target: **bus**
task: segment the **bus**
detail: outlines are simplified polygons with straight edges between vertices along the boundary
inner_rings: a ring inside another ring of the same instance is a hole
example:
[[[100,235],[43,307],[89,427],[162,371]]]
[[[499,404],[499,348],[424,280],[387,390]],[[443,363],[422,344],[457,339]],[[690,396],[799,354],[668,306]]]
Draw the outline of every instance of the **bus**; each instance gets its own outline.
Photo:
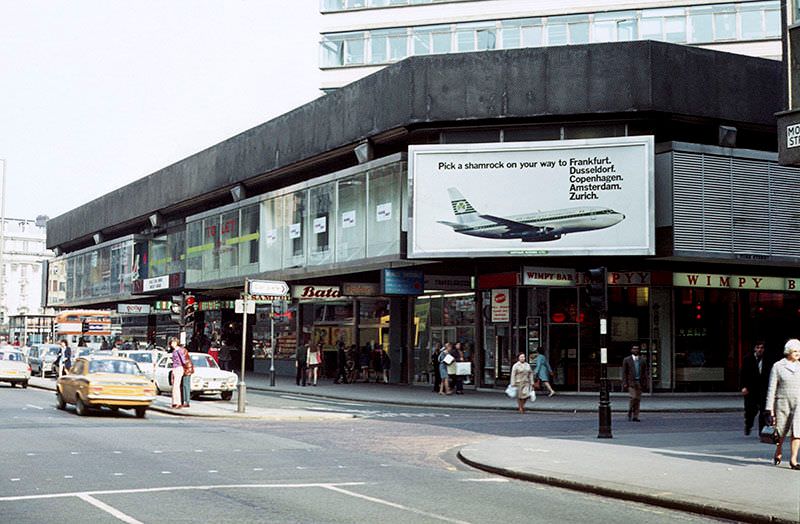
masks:
[[[83,338],[87,346],[99,349],[104,339],[111,345],[115,337],[119,336],[121,330],[116,320],[117,314],[107,310],[65,310],[56,314],[54,328],[56,340],[66,339],[71,347],[78,346]]]

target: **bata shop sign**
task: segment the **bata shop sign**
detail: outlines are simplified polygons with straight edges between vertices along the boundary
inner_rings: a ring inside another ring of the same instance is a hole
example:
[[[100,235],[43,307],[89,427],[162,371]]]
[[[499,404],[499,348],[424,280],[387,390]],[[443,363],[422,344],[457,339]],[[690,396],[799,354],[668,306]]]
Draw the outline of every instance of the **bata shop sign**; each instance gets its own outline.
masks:
[[[302,301],[336,300],[342,297],[340,286],[327,286],[305,285],[299,285],[297,286],[292,286],[292,297]]]
[[[491,292],[491,322],[510,322],[510,289],[493,289]]]
[[[800,291],[800,278],[790,277],[771,277],[715,274],[695,273],[673,273],[673,285],[681,287],[714,288],[741,290],[776,291],[786,291],[795,292]]]

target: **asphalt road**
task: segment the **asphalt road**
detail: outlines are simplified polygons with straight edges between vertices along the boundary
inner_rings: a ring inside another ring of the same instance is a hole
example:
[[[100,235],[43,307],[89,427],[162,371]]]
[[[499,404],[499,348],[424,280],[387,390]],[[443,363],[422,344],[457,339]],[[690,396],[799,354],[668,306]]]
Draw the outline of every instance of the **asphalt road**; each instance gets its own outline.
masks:
[[[505,412],[429,409],[298,399],[289,394],[249,394],[250,404],[354,412],[358,418],[339,422],[287,423],[179,418],[150,412],[144,421],[124,412],[117,414],[106,411],[87,417],[78,417],[73,410],[56,411],[53,392],[0,386],[0,517],[3,522],[34,523],[57,520],[61,522],[360,522],[370,520],[384,522],[689,522],[708,521],[701,517],[493,476],[461,465],[455,458],[457,447],[497,435],[553,434],[591,435],[596,432],[596,417],[585,415],[521,415]],[[666,415],[620,431],[641,432],[642,439],[677,422]],[[733,423],[733,415],[693,415],[690,424],[701,434],[711,416],[715,423]]]

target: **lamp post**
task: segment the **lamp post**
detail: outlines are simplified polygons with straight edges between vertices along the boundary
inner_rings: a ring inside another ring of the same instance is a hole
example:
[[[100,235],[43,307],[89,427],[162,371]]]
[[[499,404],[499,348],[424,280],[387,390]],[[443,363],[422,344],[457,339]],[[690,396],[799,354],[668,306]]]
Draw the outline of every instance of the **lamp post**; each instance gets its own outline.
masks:
[[[276,349],[275,345],[274,328],[274,320],[275,316],[274,307],[274,299],[270,303],[270,387],[274,387],[276,384],[276,380],[274,360],[274,354]]]
[[[245,413],[246,395],[245,373],[246,353],[247,329],[247,318],[249,298],[248,289],[248,279],[245,279],[244,288],[244,292],[242,296],[243,302],[242,344],[241,347],[241,365],[240,378],[238,386],[237,411],[239,413]]]
[[[5,276],[4,264],[5,246],[5,213],[6,191],[6,159],[0,159],[1,166],[0,171],[1,178],[0,185],[0,313],[2,313],[2,318],[0,324],[5,325],[7,321],[6,317]]]
[[[589,296],[592,306],[598,310],[599,316],[600,354],[600,396],[598,408],[599,429],[597,438],[613,438],[611,430],[611,414],[609,384],[607,372],[608,323],[607,318],[608,312],[607,273],[606,266],[589,270]]]

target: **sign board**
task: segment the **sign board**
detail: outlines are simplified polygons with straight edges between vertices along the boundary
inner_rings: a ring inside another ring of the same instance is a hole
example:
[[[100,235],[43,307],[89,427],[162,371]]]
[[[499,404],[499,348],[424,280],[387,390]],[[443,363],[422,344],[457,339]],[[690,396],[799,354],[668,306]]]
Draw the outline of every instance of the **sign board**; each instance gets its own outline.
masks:
[[[787,148],[800,147],[800,123],[796,124],[786,126],[786,132]]]
[[[289,294],[289,287],[287,283],[283,281],[261,280],[249,280],[247,293],[251,295],[260,295],[283,296]]]
[[[468,276],[460,276],[456,275],[452,276],[444,275],[426,275],[424,277],[424,289],[427,291],[433,290],[446,291],[463,291],[473,289],[472,277]]]
[[[397,269],[387,268],[382,271],[382,280],[381,285],[383,294],[390,295],[419,295],[423,293],[424,287],[424,274],[422,271],[410,269]]]
[[[341,290],[339,286],[315,285],[297,285],[292,287],[292,297],[300,300],[301,301],[314,301],[325,300],[340,299],[342,295]]]
[[[169,289],[169,278],[168,274],[163,276],[145,279],[143,281],[143,291],[146,292],[159,290],[164,289]]]
[[[777,291],[788,291],[795,292],[800,291],[800,277],[775,277],[694,273],[673,273],[673,285],[680,287],[713,288],[740,290]]]
[[[529,286],[575,286],[577,282],[575,269],[536,267],[524,266],[522,276],[522,285]]]
[[[510,289],[493,289],[491,292],[491,322],[510,322]]]
[[[654,199],[654,140],[652,135],[596,139],[508,143],[414,145],[409,148],[409,175],[412,179],[412,208],[408,257],[415,258],[536,255],[540,256],[651,255],[655,254]]]
[[[151,309],[151,305],[141,304],[118,304],[117,309],[118,313],[125,314],[134,315],[138,314],[145,315],[150,314]]]
[[[245,301],[241,299],[237,299],[235,302],[235,307],[234,309],[235,313],[242,314],[245,312]],[[247,314],[255,314],[256,303],[248,300],[246,304],[247,308]]]
[[[527,317],[526,327],[527,329],[527,336],[528,352],[531,352],[540,348],[542,344],[541,321],[541,317],[539,316]]]
[[[348,282],[342,284],[342,295],[349,296],[376,296],[380,295],[380,284],[374,283],[346,283]]]

